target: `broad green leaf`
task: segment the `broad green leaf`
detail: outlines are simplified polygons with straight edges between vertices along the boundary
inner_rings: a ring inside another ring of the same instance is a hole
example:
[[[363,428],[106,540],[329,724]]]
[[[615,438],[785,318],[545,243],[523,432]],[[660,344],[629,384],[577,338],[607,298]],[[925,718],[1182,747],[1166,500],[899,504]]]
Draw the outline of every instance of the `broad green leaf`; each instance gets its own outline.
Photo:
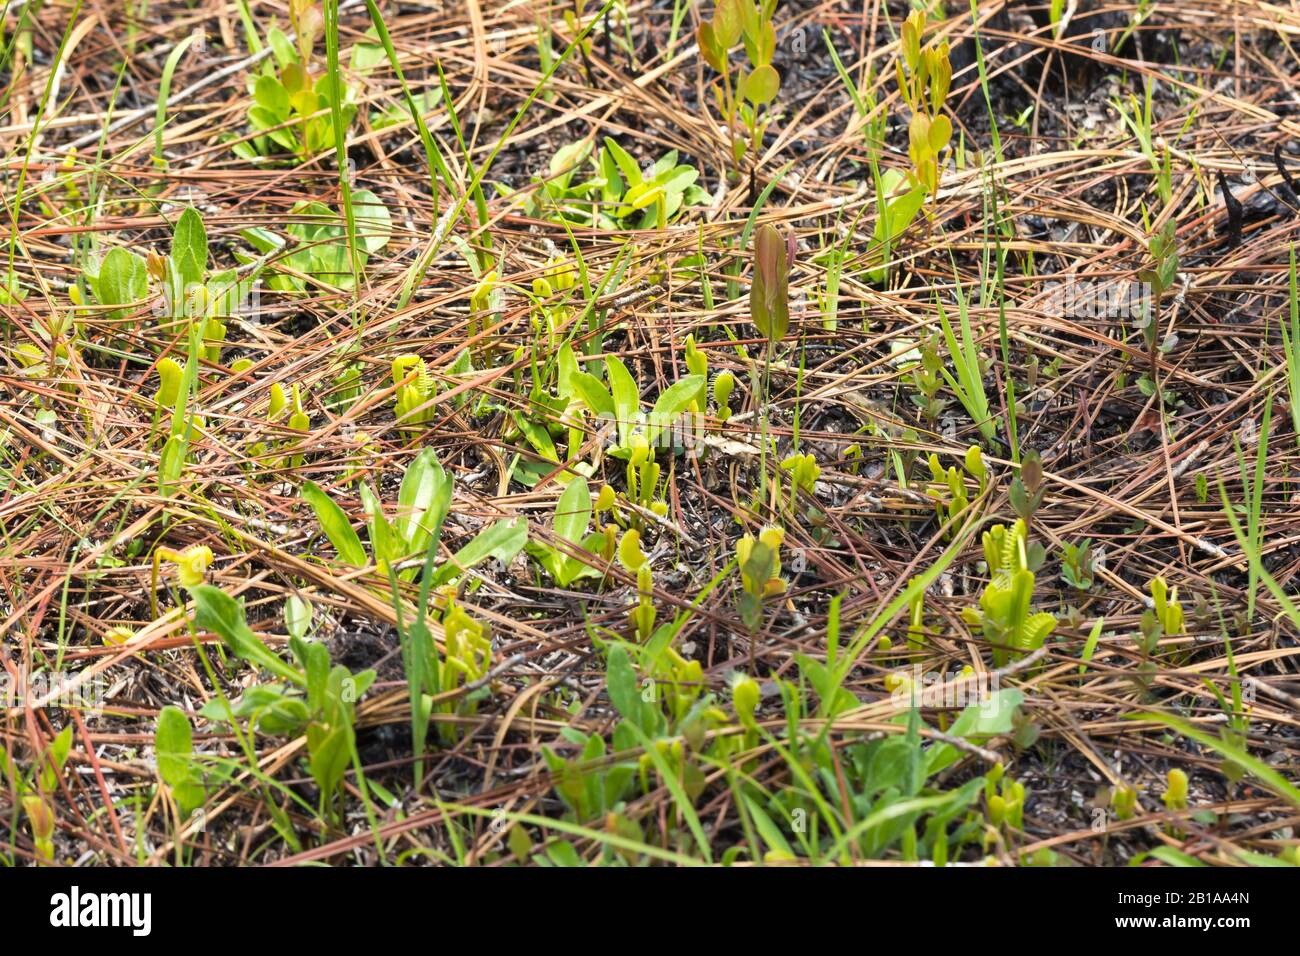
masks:
[[[571,481],[557,502],[554,521],[554,529],[557,536],[572,544],[581,545],[590,522],[592,504],[588,481],[580,476]]]
[[[323,530],[342,560],[355,567],[364,568],[368,563],[367,556],[359,538],[342,509],[311,480],[303,482],[302,496],[311,505]]]
[[[525,547],[528,535],[526,521],[517,518],[500,520],[483,531],[458,551],[434,576],[435,586],[471,569],[483,561],[491,558],[508,563]]]
[[[144,299],[148,293],[148,276],[145,259],[126,249],[118,247],[109,251],[103,261],[94,290],[100,305],[121,306],[133,305]],[[126,310],[120,309],[111,313],[111,317],[117,318],[126,314]]]
[[[780,77],[776,69],[769,64],[764,64],[746,75],[741,85],[741,94],[752,103],[759,106],[765,105],[775,99],[780,87]]]
[[[438,461],[433,448],[424,448],[408,466],[399,491],[398,512],[394,525],[397,534],[406,545],[408,553],[421,553],[426,550],[431,539],[439,533],[450,506],[453,490],[453,483]]]
[[[626,651],[622,645],[614,644],[609,651],[606,668],[606,684],[611,703],[624,718],[639,728],[642,720],[642,702],[638,685],[636,672]]]
[[[358,239],[366,254],[373,254],[382,250],[390,242],[392,231],[392,221],[390,212],[380,198],[370,190],[361,189],[352,192],[352,199]]]
[[[604,385],[594,376],[584,371],[578,371],[573,373],[571,381],[580,398],[595,415],[613,418],[616,414],[614,400]]]
[[[218,635],[230,651],[242,660],[272,673],[295,684],[302,685],[305,681],[303,675],[274,654],[252,631],[246,623],[243,608],[231,597],[214,585],[200,584],[188,589],[195,603],[194,625]]]
[[[605,141],[605,148],[614,161],[629,187],[634,187],[640,185],[643,179],[640,169],[634,158],[629,155],[614,139],[607,137]]]
[[[207,269],[208,253],[208,244],[205,230],[200,214],[191,207],[187,207],[180,216],[173,231],[171,247],[171,260],[184,289],[203,283]]]

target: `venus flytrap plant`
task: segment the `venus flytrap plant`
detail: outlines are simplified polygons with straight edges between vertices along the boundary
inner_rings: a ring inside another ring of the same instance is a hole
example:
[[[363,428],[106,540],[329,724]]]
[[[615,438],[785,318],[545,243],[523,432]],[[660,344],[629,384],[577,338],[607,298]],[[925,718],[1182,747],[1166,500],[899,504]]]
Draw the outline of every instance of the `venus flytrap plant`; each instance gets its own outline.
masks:
[[[399,490],[396,517],[390,521],[374,491],[365,483],[360,484],[360,497],[366,514],[369,541],[376,568],[384,576],[391,571],[397,580],[412,581],[420,569],[418,564],[402,566],[404,559],[436,554],[445,519],[450,509],[453,489],[451,476],[441,467],[432,448],[424,448],[406,469]],[[430,587],[443,585],[491,558],[509,562],[522,550],[527,540],[527,526],[521,519],[503,519],[485,527],[447,561],[434,567],[426,556],[426,576],[431,579]],[[309,504],[341,560],[357,568],[365,568],[369,561],[366,550],[342,508],[312,481],[303,482],[302,497]]]
[[[395,390],[394,399],[394,411],[397,422],[408,433],[418,433],[418,426],[432,422],[434,415],[433,401],[437,394],[437,382],[430,373],[424,360],[417,355],[407,354],[393,360],[391,368],[392,379]]]
[[[1171,216],[1151,237],[1148,243],[1148,251],[1153,265],[1138,272],[1138,279],[1147,285],[1151,293],[1144,299],[1141,329],[1148,352],[1148,372],[1145,380],[1139,380],[1139,387],[1146,395],[1157,395],[1162,403],[1167,399],[1160,391],[1158,376],[1158,357],[1160,352],[1172,348],[1176,341],[1172,336],[1162,340],[1161,304],[1166,294],[1176,283],[1179,264],[1175,219]]]
[[[937,454],[931,453],[927,462],[934,482],[942,488],[946,488],[949,496],[946,502],[942,500],[943,492],[932,487],[927,489],[927,494],[936,499],[936,510],[940,523],[949,527],[949,536],[956,536],[964,522],[963,517],[971,506],[964,473],[955,466],[951,466],[945,471],[940,464]],[[972,444],[963,458],[964,471],[977,483],[977,495],[982,495],[987,489],[987,469],[978,446]]]
[[[1185,619],[1183,609],[1179,601],[1177,588],[1170,589],[1162,576],[1156,576],[1149,583],[1153,605],[1152,612],[1161,629],[1163,635],[1171,637],[1185,634]]]
[[[791,482],[790,501],[791,513],[796,510],[799,495],[803,493],[810,501],[814,499],[817,481],[822,471],[812,454],[796,454],[789,456],[781,462],[780,468],[789,473]]]
[[[1009,528],[1004,525],[996,525],[982,535],[983,548],[991,579],[980,596],[978,608],[963,608],[962,617],[973,627],[978,629],[992,646],[995,666],[1005,667],[1010,661],[1040,648],[1057,624],[1056,616],[1046,612],[1032,613],[1031,606],[1035,579],[1034,571],[1042,562],[1041,546],[1035,549],[1027,544],[1024,522],[1019,520]]]
[[[616,140],[607,137],[601,149],[593,155],[593,144],[588,138],[561,148],[551,159],[545,179],[538,179],[523,201],[526,215],[560,223],[618,231],[666,228],[689,207],[709,204],[710,196],[697,182],[700,173],[691,165],[678,162],[678,151],[670,150],[644,170]],[[591,174],[583,180],[575,175],[584,169]]]
[[[644,643],[652,637],[657,613],[653,598],[653,577],[648,557],[640,548],[640,533],[635,529],[628,529],[622,536],[617,551],[620,564],[637,577],[637,601],[628,615],[632,633],[639,642]]]
[[[218,723],[245,721],[262,733],[306,736],[308,769],[320,792],[320,812],[337,826],[342,820],[338,794],[349,762],[356,762],[355,731],[355,705],[376,679],[373,669],[353,673],[341,665],[330,666],[329,651],[323,643],[290,636],[289,645],[298,666],[290,664],[271,651],[247,624],[243,606],[216,586],[200,583],[187,587],[195,605],[194,626],[218,635],[227,649],[239,659],[278,678],[274,682],[254,685],[233,705],[223,697],[213,698],[200,711],[201,716]]]
[[[753,674],[757,633],[763,622],[765,600],[786,591],[786,583],[781,575],[780,549],[784,539],[784,530],[777,527],[765,527],[756,538],[747,533],[736,543],[736,564],[740,574],[742,590],[738,597],[738,608],[742,620],[750,634],[749,669]]]

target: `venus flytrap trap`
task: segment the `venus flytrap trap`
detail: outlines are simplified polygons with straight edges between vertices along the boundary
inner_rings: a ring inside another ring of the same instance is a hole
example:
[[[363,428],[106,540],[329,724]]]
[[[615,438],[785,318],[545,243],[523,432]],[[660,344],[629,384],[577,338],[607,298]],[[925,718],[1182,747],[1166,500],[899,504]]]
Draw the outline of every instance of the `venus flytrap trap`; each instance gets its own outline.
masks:
[[[1012,832],[1023,831],[1023,816],[1026,794],[1023,784],[1006,775],[1003,765],[999,763],[986,773],[984,779],[984,792],[987,822],[995,833],[986,834],[986,850],[990,838],[994,837],[997,831]]]
[[[642,550],[640,544],[640,533],[635,529],[629,529],[623,534],[618,546],[617,553],[620,564],[628,571],[636,575],[637,585],[636,601],[629,613],[630,630],[635,639],[643,644],[653,636],[657,614],[654,603],[653,576],[648,556]]]
[[[780,463],[781,469],[789,473],[791,483],[789,507],[792,514],[796,509],[799,496],[803,494],[808,500],[811,513],[816,513],[816,506],[810,502],[815,500],[816,483],[822,471],[812,454],[796,454],[789,456]]]
[[[1136,683],[1144,691],[1149,688],[1158,666],[1154,659],[1163,637],[1177,637],[1186,634],[1184,612],[1177,595],[1177,588],[1170,589],[1162,576],[1156,576],[1149,583],[1152,600],[1152,609],[1143,612],[1139,622],[1139,632],[1135,637],[1142,659],[1136,671]]]
[[[168,562],[176,567],[177,581],[183,588],[190,589],[204,582],[208,569],[214,561],[214,556],[210,547],[203,545],[195,545],[180,551],[167,547],[158,547],[154,552],[151,568],[151,615],[154,620],[158,618],[157,593],[162,562]]]
[[[730,399],[734,391],[735,383],[735,375],[729,371],[724,370],[715,378],[713,388],[714,403],[716,408],[715,415],[720,423],[725,423],[731,418],[733,411],[730,405]]]
[[[424,359],[414,354],[407,354],[395,358],[390,366],[394,390],[394,413],[399,426],[409,433],[419,433],[419,425],[426,425],[433,421],[435,411],[433,402],[437,395],[437,383],[429,371]]]
[[[1188,808],[1188,787],[1189,783],[1187,775],[1184,771],[1178,768],[1173,768],[1168,771],[1165,793],[1160,797],[1169,813],[1185,813]],[[1170,835],[1177,837],[1181,835],[1181,829],[1171,823],[1166,826]]]

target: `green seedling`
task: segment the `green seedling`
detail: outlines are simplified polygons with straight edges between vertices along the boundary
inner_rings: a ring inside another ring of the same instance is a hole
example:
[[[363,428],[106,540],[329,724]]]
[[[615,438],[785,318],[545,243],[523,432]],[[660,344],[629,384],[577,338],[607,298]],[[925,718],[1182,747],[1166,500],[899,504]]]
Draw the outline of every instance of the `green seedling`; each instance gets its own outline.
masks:
[[[665,228],[689,208],[709,204],[710,196],[697,182],[699,175],[697,168],[678,162],[677,150],[670,150],[644,170],[615,139],[607,137],[602,148],[594,156],[592,140],[586,139],[565,146],[552,156],[545,179],[538,179],[523,201],[526,215],[561,223],[617,231]],[[579,178],[579,172],[587,172],[586,178]]]
[[[963,460],[965,475],[955,466],[950,466],[945,473],[936,454],[931,452],[928,463],[934,483],[941,487],[929,487],[926,494],[936,499],[936,512],[941,523],[949,528],[949,537],[956,536],[966,520],[965,516],[970,506],[970,501],[966,483],[966,475],[975,480],[978,495],[982,495],[986,491],[988,479],[987,469],[978,446],[972,444],[967,451]],[[947,491],[948,499],[943,501],[943,488]]]
[[[1042,562],[1041,546],[1035,549],[1027,544],[1024,521],[1018,520],[1009,528],[999,524],[983,534],[982,541],[991,580],[980,596],[978,609],[964,608],[962,614],[967,623],[979,630],[992,646],[995,665],[999,667],[1040,648],[1057,625],[1056,616],[1046,612],[1031,612],[1035,578],[1034,571]]]
[[[1166,636],[1178,636],[1186,633],[1184,611],[1179,601],[1177,588],[1170,589],[1162,576],[1156,576],[1149,583],[1153,604],[1152,614],[1160,626],[1161,632]]]
[[[357,110],[355,89],[334,72],[328,70],[314,77],[313,48],[325,25],[320,9],[312,0],[291,0],[289,10],[297,46],[275,25],[268,30],[267,40],[273,54],[259,72],[248,76],[247,88],[252,101],[246,117],[253,136],[233,142],[232,149],[239,158],[252,162],[260,162],[278,153],[288,153],[303,163],[336,144],[334,101],[338,100],[338,117],[345,130],[350,126]],[[353,67],[373,66],[377,62],[367,48],[374,44],[357,44]]]
[[[944,340],[956,375],[945,369],[941,370],[945,380],[976,425],[986,443],[991,443],[996,439],[998,419],[992,414],[983,382],[984,368],[975,339],[970,319],[967,301],[962,291],[961,283],[957,280],[955,287],[961,337],[959,341],[951,326],[941,300],[936,298]]]
[[[1024,454],[1019,473],[1013,478],[1009,494],[1010,502],[1015,513],[1028,529],[1032,528],[1033,518],[1042,502],[1045,490],[1043,483],[1043,469],[1039,452],[1030,450]]]
[[[754,267],[749,300],[751,320],[766,341],[769,360],[776,345],[786,337],[789,327],[789,272],[793,265],[794,250],[792,237],[782,235],[775,225],[766,222],[756,230],[753,247]]]
[[[911,380],[916,390],[911,399],[930,428],[934,428],[947,403],[938,394],[944,383],[943,374],[943,362],[939,352],[937,340],[934,336],[926,336],[917,343],[916,350],[919,360],[910,369]]]
[[[43,864],[53,864],[55,852],[53,841],[53,835],[55,831],[55,816],[48,801],[39,794],[28,794],[19,799],[27,820],[36,854]]]
[[[1297,284],[1297,273],[1294,243],[1289,248],[1289,284],[1288,288],[1289,312],[1289,321],[1280,322],[1286,364],[1289,404],[1296,443],[1300,446],[1300,291]]]
[[[924,619],[924,604],[925,592],[924,588],[918,588],[912,594],[908,602],[908,617],[907,640],[914,656],[918,656],[936,633],[935,629],[926,625]]]
[[[283,237],[261,226],[241,230],[240,235],[263,257],[269,257],[274,273],[266,279],[267,288],[275,291],[304,292],[310,287],[349,290],[355,285],[353,269],[349,265],[346,218],[320,201],[297,203],[290,212]],[[356,230],[355,260],[358,274],[363,271],[370,257],[387,247],[392,235],[391,214],[381,199],[370,190],[355,189],[351,191],[351,202]],[[247,264],[261,260],[237,249],[233,252],[239,262]]]
[[[715,378],[713,388],[714,402],[716,409],[716,416],[719,422],[725,422],[732,416],[733,412],[729,403],[735,387],[735,378],[732,372],[724,370]]]
[[[772,64],[776,41],[773,17],[777,0],[715,0],[712,18],[699,24],[696,36],[701,55],[707,64],[721,76],[721,84],[712,86],[717,108],[730,135],[734,167],[732,174],[737,180],[740,165],[747,152],[760,153],[770,114],[770,106],[780,90],[781,76]],[[742,41],[748,67],[736,61],[733,71],[732,52],[734,47]],[[737,136],[737,127],[742,124],[748,135],[747,140]]]
[[[1091,551],[1091,539],[1087,538],[1076,544],[1062,543],[1062,561],[1061,574],[1064,581],[1071,586],[1081,591],[1089,591],[1093,585],[1095,578],[1096,555]]]
[[[952,72],[947,41],[922,45],[921,38],[926,28],[926,16],[923,10],[913,10],[903,24],[900,39],[901,58],[895,61],[898,88],[912,115],[908,125],[909,157],[912,162],[911,179],[936,201],[943,153],[948,146],[952,131],[951,122],[942,111],[951,83]]]
[[[1162,339],[1161,307],[1165,295],[1175,284],[1179,267],[1179,260],[1176,231],[1176,221],[1171,217],[1152,236],[1148,244],[1148,252],[1153,265],[1138,272],[1138,278],[1149,288],[1149,295],[1145,296],[1140,326],[1148,353],[1148,373],[1145,379],[1139,381],[1139,387],[1147,396],[1159,394],[1158,369],[1159,352],[1168,352],[1176,343],[1176,337],[1172,334]]]

